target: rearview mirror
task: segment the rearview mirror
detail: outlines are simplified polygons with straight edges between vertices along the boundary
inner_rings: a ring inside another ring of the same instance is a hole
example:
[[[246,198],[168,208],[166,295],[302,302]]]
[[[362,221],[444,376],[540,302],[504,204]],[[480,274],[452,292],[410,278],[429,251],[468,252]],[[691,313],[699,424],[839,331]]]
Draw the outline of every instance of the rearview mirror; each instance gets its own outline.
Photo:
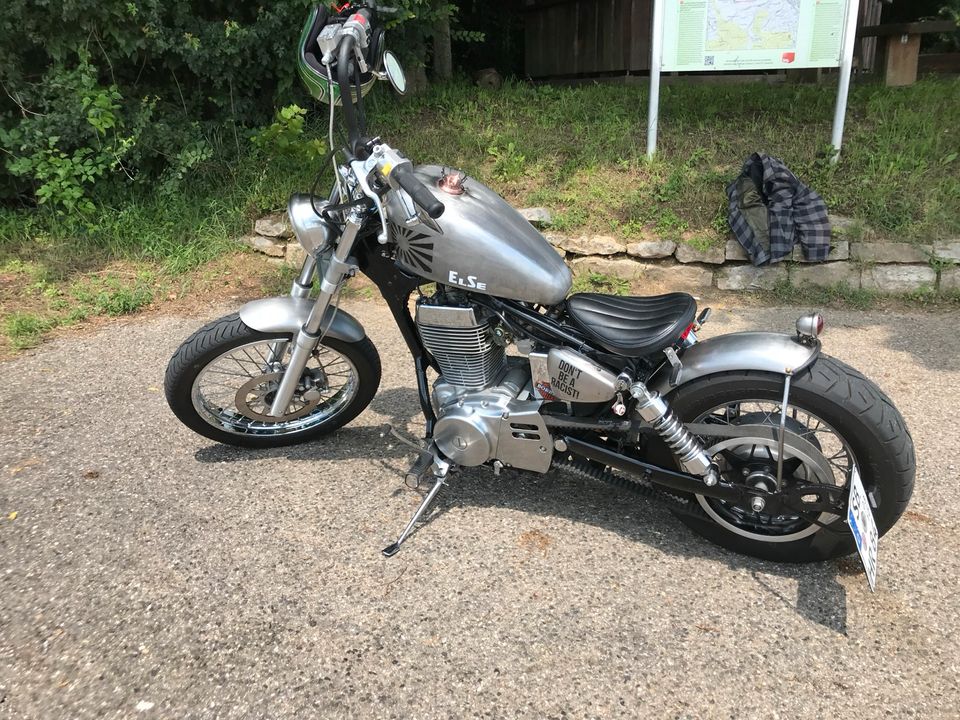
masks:
[[[383,58],[383,64],[386,76],[397,93],[401,95],[405,95],[407,84],[405,74],[396,56],[390,51],[385,51]]]

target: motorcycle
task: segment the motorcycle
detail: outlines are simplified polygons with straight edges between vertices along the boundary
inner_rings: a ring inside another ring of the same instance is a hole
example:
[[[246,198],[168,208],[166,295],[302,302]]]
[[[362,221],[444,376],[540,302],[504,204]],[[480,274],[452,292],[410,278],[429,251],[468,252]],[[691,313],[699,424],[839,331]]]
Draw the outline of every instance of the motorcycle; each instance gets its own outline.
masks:
[[[378,353],[359,321],[338,306],[343,285],[359,271],[377,286],[412,356],[425,433],[406,478],[408,484],[433,483],[415,514],[384,555],[396,554],[443,486],[460,468],[486,466],[499,475],[505,467],[542,474],[561,470],[616,484],[662,502],[695,532],[731,550],[783,563],[816,561],[859,552],[875,569],[876,537],[893,527],[911,499],[915,470],[914,446],[902,416],[884,393],[861,373],[822,352],[823,315],[801,315],[793,333],[743,332],[700,339],[711,312],[683,292],[631,298],[585,292],[570,295],[572,273],[544,237],[495,192],[464,172],[438,165],[416,165],[381,138],[367,136],[364,96],[376,80],[387,80],[402,94],[406,81],[397,59],[384,48],[383,9],[368,1],[333,11],[314,7],[299,38],[299,73],[315,98],[328,105],[333,187],[328,195],[294,194],[288,205],[289,221],[307,256],[288,296],[256,300],[198,330],[179,347],[166,370],[165,391],[170,408],[187,427],[217,442],[250,448],[270,448],[314,440],[351,422],[376,396],[382,370]],[[334,120],[340,107],[349,142],[335,151]]]

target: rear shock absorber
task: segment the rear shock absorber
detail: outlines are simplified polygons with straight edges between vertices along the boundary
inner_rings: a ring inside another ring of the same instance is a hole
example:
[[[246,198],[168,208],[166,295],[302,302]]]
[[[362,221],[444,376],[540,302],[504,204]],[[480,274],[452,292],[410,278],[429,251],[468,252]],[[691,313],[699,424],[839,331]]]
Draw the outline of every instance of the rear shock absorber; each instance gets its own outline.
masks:
[[[657,432],[677,458],[684,471],[702,477],[706,486],[716,485],[719,479],[718,470],[712,462],[699,438],[687,430],[658,392],[649,390],[641,381],[631,383],[630,392],[637,402],[635,412]]]

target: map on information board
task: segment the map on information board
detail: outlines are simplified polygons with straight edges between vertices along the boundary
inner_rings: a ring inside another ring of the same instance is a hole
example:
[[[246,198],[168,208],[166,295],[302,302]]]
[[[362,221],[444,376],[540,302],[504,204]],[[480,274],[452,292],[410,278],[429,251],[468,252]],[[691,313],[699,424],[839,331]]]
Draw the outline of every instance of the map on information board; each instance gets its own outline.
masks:
[[[841,57],[844,25],[847,13],[847,0],[661,0],[664,4],[663,71],[714,71],[839,66]]]

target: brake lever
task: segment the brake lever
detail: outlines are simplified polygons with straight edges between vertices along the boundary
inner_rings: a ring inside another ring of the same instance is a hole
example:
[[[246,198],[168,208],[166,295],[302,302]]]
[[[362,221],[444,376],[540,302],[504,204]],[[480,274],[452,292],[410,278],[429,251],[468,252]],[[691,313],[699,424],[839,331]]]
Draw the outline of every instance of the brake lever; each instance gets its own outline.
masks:
[[[377,238],[378,242],[382,245],[386,244],[389,238],[389,232],[387,224],[386,215],[380,196],[375,193],[370,186],[367,178],[377,164],[376,156],[372,155],[367,161],[354,161],[350,162],[350,166],[364,195],[370,199],[374,204],[378,212],[380,219],[382,228]]]

